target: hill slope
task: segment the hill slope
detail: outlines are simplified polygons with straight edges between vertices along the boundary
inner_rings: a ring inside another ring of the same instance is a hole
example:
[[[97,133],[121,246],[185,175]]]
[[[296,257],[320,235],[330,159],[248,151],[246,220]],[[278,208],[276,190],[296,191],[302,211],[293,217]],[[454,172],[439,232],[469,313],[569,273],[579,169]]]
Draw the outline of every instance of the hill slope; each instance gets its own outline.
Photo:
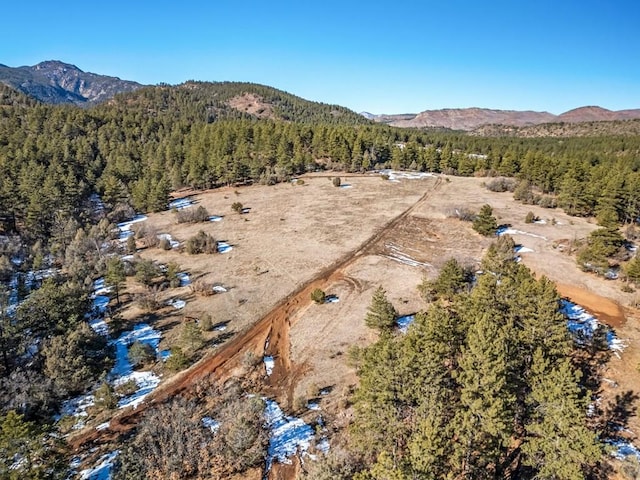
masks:
[[[101,108],[109,108],[121,110],[140,110],[158,115],[180,116],[195,121],[205,121],[209,123],[217,120],[230,119],[270,119],[301,123],[358,124],[372,124],[366,118],[344,107],[306,100],[275,88],[257,84],[241,82],[202,82],[191,81],[175,86],[163,85],[143,88],[137,91],[117,96]]]
[[[118,93],[136,90],[143,86],[136,82],[122,80],[118,78],[85,72],[75,66],[58,61],[46,61],[33,66],[25,66],[14,68],[0,64],[0,82],[45,103],[62,104],[88,105],[103,102]]]

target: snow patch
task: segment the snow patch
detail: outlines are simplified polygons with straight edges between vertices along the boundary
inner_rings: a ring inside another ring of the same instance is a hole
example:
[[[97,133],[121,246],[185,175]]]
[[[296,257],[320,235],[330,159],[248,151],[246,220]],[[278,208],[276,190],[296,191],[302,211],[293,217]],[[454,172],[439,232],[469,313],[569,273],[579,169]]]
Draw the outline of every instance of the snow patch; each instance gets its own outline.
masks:
[[[189,274],[186,272],[182,272],[177,274],[177,277],[180,281],[180,287],[182,287],[190,285],[191,283]]]
[[[302,420],[298,418],[286,416],[275,401],[266,399],[265,416],[268,429],[271,431],[270,435],[266,465],[266,471],[269,472],[274,460],[283,463],[292,463],[288,458],[297,453],[304,454],[308,449],[314,436],[314,432],[313,428]]]
[[[499,236],[506,235],[523,235],[541,239],[546,240],[548,239],[543,236],[531,233],[518,230],[508,227],[503,226],[498,228],[495,234]]]
[[[230,252],[233,248],[232,246],[225,242],[217,242],[217,249],[219,253],[226,253]]]
[[[345,189],[353,188],[354,187],[350,184],[342,184],[338,187],[340,188]]]
[[[514,248],[514,252],[517,253],[532,253],[535,251],[527,247],[525,247],[521,245],[516,245]]]
[[[403,171],[399,171],[388,169],[383,169],[378,172],[383,175],[387,175],[389,180],[393,182],[398,182],[402,179],[411,180],[422,179],[436,176],[435,174],[428,172],[417,172]]]
[[[150,393],[160,384],[160,378],[155,373],[147,371],[140,372],[134,372],[124,377],[118,379],[114,384],[114,386],[125,384],[133,380],[136,384],[137,388],[136,392],[128,396],[119,399],[118,404],[118,408],[124,408],[131,407],[135,409],[144,399]]]
[[[336,295],[327,295],[325,298],[325,304],[332,303],[338,303],[339,301],[339,297]]]
[[[624,460],[627,456],[635,456],[640,462],[640,450],[630,442],[625,440],[619,439],[606,441],[615,448],[611,453],[611,455],[620,460]]]
[[[212,290],[216,293],[224,293],[228,291],[228,289],[221,285],[214,285],[212,288]]]
[[[384,257],[405,265],[408,265],[414,267],[430,267],[431,265],[427,263],[417,261],[405,253],[396,245],[392,243],[385,244],[385,249],[390,253],[387,255],[381,255]]]
[[[116,458],[120,451],[115,451],[100,457],[96,466],[90,469],[82,470],[79,474],[81,480],[110,480],[111,476],[111,469]]]
[[[187,197],[180,197],[182,198],[178,198],[171,201],[168,206],[170,210],[177,209],[175,210],[180,210],[193,206],[195,202],[191,199]]]
[[[267,377],[268,376],[270,376],[273,372],[275,365],[274,357],[269,355],[270,356],[265,356],[264,355],[263,360],[265,367]]]
[[[415,318],[415,314],[410,314],[412,315],[408,315],[402,316],[396,319],[396,324],[398,325],[398,329],[403,333],[407,332],[410,325],[414,322]]]
[[[596,317],[589,313],[582,307],[563,298],[560,302],[560,310],[568,319],[567,325],[575,340],[579,344],[583,344],[592,339],[595,332],[600,324]],[[626,346],[622,340],[616,337],[615,333],[607,326],[606,338],[609,349],[613,350],[618,355]]]
[[[212,215],[208,217],[208,221],[213,222],[218,222],[222,221],[223,217],[218,215]]]
[[[180,242],[177,241],[173,239],[172,235],[165,233],[161,233],[163,234],[158,234],[157,237],[160,240],[167,240],[169,243],[172,249],[178,248],[180,246]]]
[[[135,234],[131,229],[132,225],[147,220],[147,216],[139,214],[132,219],[126,222],[122,222],[116,225],[119,231],[119,239],[122,241],[126,240],[126,239],[131,236]]]
[[[176,309],[178,310],[184,308],[186,305],[186,301],[179,299],[174,299],[167,301],[167,305],[172,306]]]
[[[220,427],[220,423],[210,417],[206,416],[201,419],[201,421],[204,427],[210,429],[212,433],[216,433]]]

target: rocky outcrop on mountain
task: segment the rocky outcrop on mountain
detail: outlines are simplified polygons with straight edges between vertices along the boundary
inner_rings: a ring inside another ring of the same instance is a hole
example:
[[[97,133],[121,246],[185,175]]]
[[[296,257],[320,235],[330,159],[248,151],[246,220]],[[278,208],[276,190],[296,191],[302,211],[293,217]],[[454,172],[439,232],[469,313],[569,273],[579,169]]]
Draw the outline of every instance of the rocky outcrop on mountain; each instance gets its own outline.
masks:
[[[90,105],[100,103],[111,98],[118,93],[133,91],[144,86],[136,82],[123,80],[116,77],[106,76],[82,71],[76,66],[58,61],[45,61],[34,66],[10,67],[0,64],[0,82],[45,103],[60,104],[67,103],[79,105]]]

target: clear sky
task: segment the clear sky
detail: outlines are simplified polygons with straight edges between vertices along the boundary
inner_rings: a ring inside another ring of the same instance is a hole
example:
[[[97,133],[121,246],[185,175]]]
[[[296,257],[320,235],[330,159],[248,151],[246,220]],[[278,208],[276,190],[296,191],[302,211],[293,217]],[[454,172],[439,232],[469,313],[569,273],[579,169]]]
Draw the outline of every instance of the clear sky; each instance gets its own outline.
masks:
[[[548,111],[556,114],[583,105],[598,105],[609,109],[640,108],[640,0],[506,0],[481,2],[466,0],[326,1],[220,0],[171,2],[167,1],[112,0],[105,2],[32,0],[28,2],[8,2],[0,8],[0,63],[16,67],[53,59],[75,64],[82,70],[110,75],[147,84],[166,83],[175,84],[191,79],[210,81],[234,80],[263,83],[312,100],[343,105],[359,112],[390,113],[418,112],[427,109],[472,107]]]

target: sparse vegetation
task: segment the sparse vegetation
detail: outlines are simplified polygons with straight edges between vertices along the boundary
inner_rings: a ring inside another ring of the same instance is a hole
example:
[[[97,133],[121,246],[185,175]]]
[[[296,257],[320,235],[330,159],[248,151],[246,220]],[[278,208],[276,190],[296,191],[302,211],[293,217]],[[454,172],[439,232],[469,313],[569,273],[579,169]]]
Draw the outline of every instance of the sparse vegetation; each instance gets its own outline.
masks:
[[[180,210],[176,210],[175,213],[177,223],[196,223],[205,222],[209,220],[210,215],[206,208],[200,205],[196,208],[185,208]]]
[[[244,207],[242,203],[240,202],[233,202],[231,207],[233,211],[239,214],[242,214],[243,212]]]
[[[529,224],[533,223],[538,220],[538,219],[533,212],[529,211],[525,217],[525,223]]]
[[[311,299],[317,304],[321,304],[325,303],[326,298],[326,294],[325,293],[322,289],[318,288],[315,288],[311,293]]]
[[[213,236],[201,230],[194,236],[188,239],[185,245],[186,252],[190,254],[210,254],[217,253],[217,243]]]
[[[337,177],[333,177],[332,182],[333,186],[336,187],[340,187],[341,185],[341,178],[336,176]]]

